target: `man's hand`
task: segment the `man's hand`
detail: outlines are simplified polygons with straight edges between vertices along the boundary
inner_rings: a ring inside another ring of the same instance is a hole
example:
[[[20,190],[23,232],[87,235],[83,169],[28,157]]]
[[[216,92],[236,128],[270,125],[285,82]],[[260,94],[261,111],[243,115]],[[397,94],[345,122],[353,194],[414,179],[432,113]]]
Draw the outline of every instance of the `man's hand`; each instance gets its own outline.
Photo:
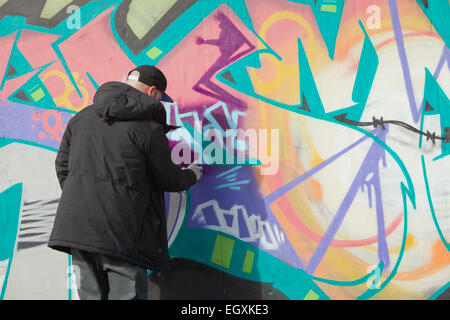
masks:
[[[199,165],[194,161],[194,162],[190,164],[190,165],[186,168],[191,170],[195,173],[196,177],[196,182],[197,182],[201,179],[202,175],[203,167]]]
[[[203,168],[194,161],[194,162],[189,165],[185,170],[188,169],[192,171],[193,171],[196,176],[196,183],[201,179],[202,175]],[[179,194],[183,194],[186,193],[186,190],[178,192]]]

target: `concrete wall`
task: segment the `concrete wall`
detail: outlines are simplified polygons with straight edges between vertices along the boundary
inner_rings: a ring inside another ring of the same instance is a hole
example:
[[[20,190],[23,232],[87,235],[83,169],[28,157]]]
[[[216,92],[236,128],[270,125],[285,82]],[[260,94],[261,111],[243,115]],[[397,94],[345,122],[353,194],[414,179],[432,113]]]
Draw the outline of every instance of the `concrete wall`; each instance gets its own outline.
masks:
[[[185,126],[169,136],[173,146],[184,141],[193,151],[207,150],[211,142],[192,142],[191,136],[211,128],[225,134],[227,129],[243,129],[258,133],[259,151],[251,155],[246,141],[237,141],[234,147],[221,149],[233,155],[242,150],[247,161],[234,156],[226,166],[214,161],[205,167],[203,180],[184,195],[167,194],[169,244],[174,269],[171,274],[149,273],[151,299],[193,298],[198,299],[432,299],[445,297],[449,277],[450,189],[450,143],[439,138],[450,137],[449,69],[450,13],[448,1],[404,0],[143,0],[35,0],[0,0],[0,299],[77,299],[70,256],[46,248],[61,191],[54,171],[54,160],[66,125],[71,116],[91,104],[97,86],[109,80],[122,81],[133,65],[155,64],[165,72],[169,82],[167,92],[175,103],[165,103],[169,123]],[[261,161],[256,165],[248,160],[254,156]]]

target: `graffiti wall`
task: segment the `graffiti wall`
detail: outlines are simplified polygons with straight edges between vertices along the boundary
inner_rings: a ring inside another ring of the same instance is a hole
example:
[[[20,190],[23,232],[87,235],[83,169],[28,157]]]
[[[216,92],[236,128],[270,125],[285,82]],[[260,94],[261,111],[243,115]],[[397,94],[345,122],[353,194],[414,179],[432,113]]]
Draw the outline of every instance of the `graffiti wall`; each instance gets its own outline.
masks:
[[[153,64],[163,70],[168,79],[167,92],[174,101],[164,103],[169,123],[183,127],[168,134],[171,145],[193,150],[197,160],[204,164],[204,179],[185,193],[166,194],[169,247],[173,269],[168,275],[149,271],[149,299],[435,299],[447,296],[450,274],[450,101],[450,8],[448,0],[38,0],[0,0],[0,299],[78,299],[71,257],[46,247],[61,192],[53,164],[68,120],[91,103],[97,87],[108,80],[123,81],[134,65]],[[208,139],[209,128],[222,134],[221,138]],[[231,135],[239,129],[247,134],[240,140]],[[251,152],[250,139],[257,141],[257,151]]]

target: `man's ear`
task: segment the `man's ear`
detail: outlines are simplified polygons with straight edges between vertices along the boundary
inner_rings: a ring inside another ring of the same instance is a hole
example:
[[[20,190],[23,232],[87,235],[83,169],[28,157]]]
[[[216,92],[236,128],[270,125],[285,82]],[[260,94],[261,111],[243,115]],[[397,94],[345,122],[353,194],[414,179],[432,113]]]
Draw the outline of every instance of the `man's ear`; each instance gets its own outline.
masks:
[[[156,88],[155,86],[151,86],[147,88],[146,93],[148,95],[153,96],[154,92],[155,92]]]

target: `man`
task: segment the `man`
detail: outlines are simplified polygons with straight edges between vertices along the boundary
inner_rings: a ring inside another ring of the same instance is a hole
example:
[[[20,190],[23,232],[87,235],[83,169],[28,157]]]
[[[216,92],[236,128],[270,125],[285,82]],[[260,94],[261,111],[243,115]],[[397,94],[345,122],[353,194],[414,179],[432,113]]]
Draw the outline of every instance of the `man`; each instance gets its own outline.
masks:
[[[184,170],[172,162],[168,140],[165,134],[174,127],[166,124],[166,112],[160,100],[165,94],[167,82],[163,73],[156,66],[138,66],[130,72],[126,83],[106,82],[96,92],[93,105],[86,107],[71,118],[65,130],[55,162],[57,176],[62,189],[52,232],[48,244],[50,248],[72,254],[75,276],[79,285],[78,291],[81,299],[147,299],[147,270],[168,271],[169,265],[164,192],[183,192],[200,180],[203,168],[193,163]]]

